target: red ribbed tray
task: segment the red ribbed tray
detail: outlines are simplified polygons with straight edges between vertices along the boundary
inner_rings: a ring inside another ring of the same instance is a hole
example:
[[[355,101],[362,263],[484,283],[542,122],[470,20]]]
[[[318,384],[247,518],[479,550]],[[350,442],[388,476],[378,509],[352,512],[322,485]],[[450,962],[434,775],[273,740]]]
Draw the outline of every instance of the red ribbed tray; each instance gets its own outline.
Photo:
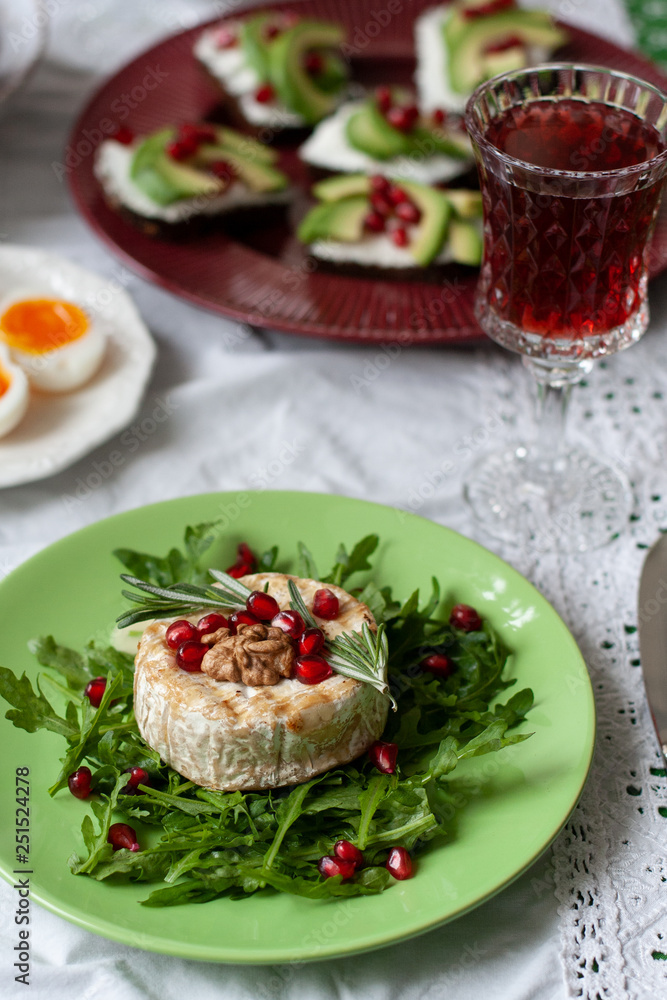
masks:
[[[125,94],[133,106],[122,123],[141,135],[174,122],[213,117],[219,97],[191,53],[202,26],[169,37],[125,66],[94,94],[77,121],[68,142],[68,149],[84,153],[67,177],[77,206],[92,228],[137,274],[196,304],[247,323],[305,335],[362,342],[400,341],[423,344],[462,344],[484,337],[473,316],[474,272],[452,266],[446,269],[441,282],[350,275],[310,270],[308,260],[289,225],[275,225],[242,238],[218,232],[192,242],[179,243],[146,237],[106,206],[93,173],[93,156],[89,151],[104,117],[120,122]],[[413,0],[392,16],[382,7],[385,24],[376,30],[376,0],[302,0],[272,5],[274,9],[299,9],[304,15],[343,22],[358,53],[352,60],[355,77],[364,83],[408,83],[414,70],[412,21],[432,0]],[[568,26],[572,42],[558,53],[558,58],[604,65],[631,72],[667,90],[667,77],[648,61],[601,38]],[[655,234],[650,276],[667,269],[667,211],[662,212]],[[283,148],[284,164],[305,194],[292,208],[292,223],[303,208],[308,175],[291,148]],[[161,83],[149,91],[142,83],[151,69]]]

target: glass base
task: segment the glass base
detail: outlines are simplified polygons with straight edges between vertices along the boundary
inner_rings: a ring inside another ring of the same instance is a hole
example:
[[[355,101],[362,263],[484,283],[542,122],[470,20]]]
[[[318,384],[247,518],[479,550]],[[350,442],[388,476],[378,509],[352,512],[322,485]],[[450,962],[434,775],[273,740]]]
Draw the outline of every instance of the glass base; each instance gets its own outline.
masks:
[[[539,552],[559,551],[580,552],[606,544],[626,528],[632,507],[632,493],[624,475],[586,451],[576,448],[565,451],[553,463],[538,460],[527,446],[517,446],[513,449],[482,457],[476,465],[465,487],[465,495],[476,516],[489,534],[508,542],[515,542]]]

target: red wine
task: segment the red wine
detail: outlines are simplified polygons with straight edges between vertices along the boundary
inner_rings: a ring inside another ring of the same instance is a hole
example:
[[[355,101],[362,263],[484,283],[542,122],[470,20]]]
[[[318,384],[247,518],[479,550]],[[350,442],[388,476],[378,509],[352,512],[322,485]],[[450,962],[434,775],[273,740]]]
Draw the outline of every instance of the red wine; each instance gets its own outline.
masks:
[[[603,333],[623,324],[641,305],[645,250],[659,203],[662,182],[640,184],[629,179],[620,193],[618,182],[585,178],[587,173],[622,169],[649,161],[667,148],[655,128],[624,109],[576,99],[542,100],[511,108],[490,122],[485,137],[500,151],[540,168],[582,172],[581,182],[568,178],[530,179],[531,171],[524,171],[525,180],[496,173],[488,169],[482,172],[482,191],[485,204],[486,228],[484,275],[489,305],[500,318],[539,336],[579,338]]]

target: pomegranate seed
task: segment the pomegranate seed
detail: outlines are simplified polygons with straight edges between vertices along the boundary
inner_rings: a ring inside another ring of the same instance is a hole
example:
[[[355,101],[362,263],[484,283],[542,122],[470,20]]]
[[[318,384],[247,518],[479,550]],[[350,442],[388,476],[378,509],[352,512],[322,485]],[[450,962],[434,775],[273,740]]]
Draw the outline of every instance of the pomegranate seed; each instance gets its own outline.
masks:
[[[185,641],[196,641],[199,637],[198,628],[185,619],[173,622],[168,628],[165,634],[165,641],[170,649],[175,650]]]
[[[196,672],[200,670],[203,657],[210,647],[198,641],[189,640],[182,643],[178,648],[176,652],[176,664],[182,669],[188,672]]]
[[[199,620],[197,624],[197,633],[196,637],[201,641],[205,635],[209,635],[215,633],[218,629],[230,627],[228,621],[223,615],[216,613],[210,613]]]
[[[274,24],[270,24],[265,27],[263,32],[265,40],[269,41],[273,40],[281,34],[281,29],[278,25]]]
[[[449,621],[450,625],[463,631],[467,632],[478,631],[482,626],[482,620],[478,613],[473,607],[463,604],[459,604],[454,607],[450,614]]]
[[[356,868],[355,863],[332,856],[325,856],[319,859],[317,866],[319,872],[326,878],[341,876],[343,880],[349,879],[355,874]]]
[[[169,143],[166,148],[166,153],[173,159],[179,161],[183,161],[196,153],[198,144],[195,139],[190,138],[186,140],[177,140]]]
[[[228,619],[230,631],[232,635],[236,635],[239,624],[258,624],[260,620],[252,613],[246,610],[242,610],[234,613]]]
[[[418,107],[414,104],[407,106],[403,108],[404,113],[412,125],[416,122],[419,117],[419,111]]]
[[[289,610],[281,611],[271,620],[271,626],[279,628],[292,638],[297,640],[303,635],[305,628],[305,624],[301,615],[297,611]]]
[[[395,772],[398,752],[398,745],[394,743],[379,741],[375,741],[369,749],[368,754],[372,764],[382,773],[391,774]]]
[[[140,851],[140,846],[137,840],[136,832],[129,825],[122,823],[115,823],[110,826],[107,838],[107,842],[112,844],[114,851],[124,848],[134,852]]]
[[[316,590],[314,597],[312,611],[317,617],[327,620],[333,620],[337,618],[340,612],[339,602],[338,598],[332,591],[327,588]]]
[[[387,194],[388,200],[395,206],[409,201],[408,196],[404,189],[397,186],[391,186]]]
[[[268,103],[274,100],[275,94],[274,88],[269,84],[262,84],[255,92],[255,100],[259,103]]]
[[[253,591],[248,598],[246,602],[246,607],[248,611],[257,617],[260,621],[269,621],[280,612],[280,608],[276,600],[270,594],[260,591]]]
[[[386,118],[390,125],[400,131],[409,131],[414,123],[414,120],[405,108],[395,107],[391,107],[387,113]]]
[[[444,109],[438,108],[433,111],[432,118],[434,124],[438,126],[444,125],[447,119],[447,113]]]
[[[307,54],[304,65],[306,72],[313,76],[317,76],[323,71],[324,65],[324,61],[322,57],[319,53],[314,52]]]
[[[215,143],[216,139],[216,133],[213,126],[204,124],[184,123],[179,127],[179,137],[182,141],[187,142],[193,141],[198,144],[203,143]]]
[[[439,677],[445,678],[451,675],[454,669],[452,661],[446,656],[439,654],[432,654],[424,658],[420,663],[420,667],[424,670],[430,672]]]
[[[88,797],[91,791],[91,781],[92,775],[90,769],[84,765],[68,776],[68,786],[72,795],[82,800]]]
[[[127,145],[131,144],[134,141],[135,135],[128,127],[120,126],[112,136],[114,140],[122,144]]]
[[[356,868],[363,864],[363,855],[359,848],[354,845],[350,842],[345,840],[338,840],[334,846],[334,854],[339,860],[351,862]]]
[[[235,172],[233,167],[228,161],[222,160],[218,160],[208,164],[208,169],[213,175],[229,184],[235,177]]]
[[[383,114],[386,114],[392,106],[392,97],[391,88],[384,86],[377,88],[375,92],[376,101],[379,109]]]
[[[415,224],[419,222],[421,218],[421,213],[417,206],[410,202],[406,201],[398,205],[396,209],[396,214],[401,220],[410,224]]]
[[[302,654],[317,654],[324,647],[325,637],[321,629],[317,628],[307,628],[299,640],[299,652]]]
[[[238,43],[238,38],[235,32],[228,28],[223,27],[216,33],[215,40],[216,47],[219,49],[224,49],[233,47]]]
[[[403,247],[407,246],[409,241],[408,234],[405,228],[399,227],[392,232],[392,240],[395,245],[399,247]]]
[[[255,555],[246,543],[242,542],[237,546],[237,558],[235,564],[225,571],[236,579],[253,572],[257,561]]]
[[[391,187],[391,183],[387,177],[378,174],[371,176],[370,181],[371,190],[378,193],[387,194]]]
[[[226,572],[231,576],[238,579],[250,574],[253,572],[254,568],[253,564],[247,563],[239,563],[234,566],[229,568]]]
[[[399,846],[391,848],[385,867],[396,880],[404,880],[413,877],[413,863],[410,855],[406,848]]]
[[[369,212],[364,220],[364,227],[371,232],[379,233],[384,231],[386,227],[386,218],[377,211]]]
[[[149,786],[150,782],[149,774],[145,769],[138,767],[132,767],[129,772],[130,776],[128,781],[122,790],[125,794],[132,794],[141,795],[146,794],[137,788],[141,784]]]
[[[306,654],[298,657],[295,662],[295,667],[294,674],[301,683],[311,685],[318,684],[332,676],[333,672],[331,667],[324,658],[316,654]]]
[[[106,678],[102,677],[97,677],[88,682],[84,690],[84,695],[88,698],[90,703],[94,708],[98,708],[103,698],[106,687]]]
[[[385,218],[389,216],[393,213],[393,206],[386,195],[381,192],[373,192],[370,197],[371,204],[377,213]]]

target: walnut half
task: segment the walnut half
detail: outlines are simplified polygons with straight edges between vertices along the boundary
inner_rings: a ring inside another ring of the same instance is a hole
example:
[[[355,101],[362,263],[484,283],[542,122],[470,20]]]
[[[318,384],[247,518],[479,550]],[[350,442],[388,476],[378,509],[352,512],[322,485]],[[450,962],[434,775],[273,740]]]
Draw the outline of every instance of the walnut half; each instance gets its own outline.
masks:
[[[201,665],[201,670],[216,680],[226,680],[252,686],[267,686],[276,684],[282,677],[290,677],[295,657],[295,651],[289,636],[279,628],[259,623],[239,625],[236,635],[231,635],[229,628],[223,628],[201,639],[206,643],[214,643],[204,656]]]

